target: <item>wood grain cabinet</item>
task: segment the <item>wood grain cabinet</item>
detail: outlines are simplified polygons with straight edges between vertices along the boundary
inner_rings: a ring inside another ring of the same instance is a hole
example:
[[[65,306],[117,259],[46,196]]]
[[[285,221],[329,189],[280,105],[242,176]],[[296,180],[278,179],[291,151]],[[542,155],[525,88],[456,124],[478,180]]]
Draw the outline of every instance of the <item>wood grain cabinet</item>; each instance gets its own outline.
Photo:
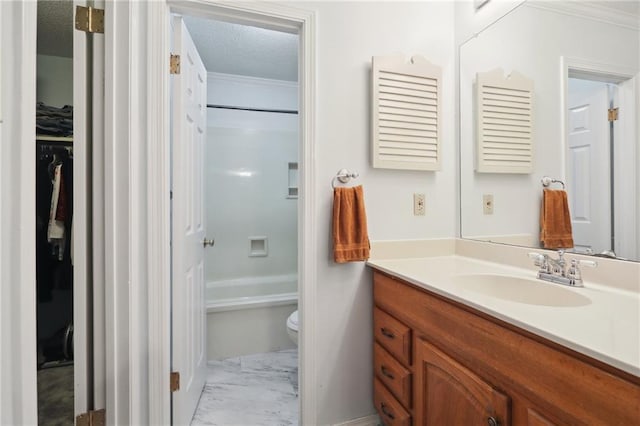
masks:
[[[419,338],[416,343],[416,419],[421,419],[420,424],[435,425],[466,425],[470,426],[505,425],[510,424],[509,398],[497,389],[426,341]]]
[[[374,403],[382,421],[386,426],[407,425],[477,425],[490,426],[525,425],[529,426],[576,425],[640,425],[640,378],[593,359],[464,305],[440,296],[379,271],[374,271]]]

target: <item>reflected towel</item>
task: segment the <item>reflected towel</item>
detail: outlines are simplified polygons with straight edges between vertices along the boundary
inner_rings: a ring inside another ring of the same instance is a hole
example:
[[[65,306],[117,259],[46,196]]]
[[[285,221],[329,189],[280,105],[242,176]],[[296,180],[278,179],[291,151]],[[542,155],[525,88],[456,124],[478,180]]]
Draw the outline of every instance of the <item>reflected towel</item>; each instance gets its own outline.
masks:
[[[354,187],[342,187],[334,188],[333,217],[333,232],[334,258],[335,262],[340,263],[355,261],[366,261],[369,257],[370,247],[368,235],[363,190],[362,186]]]
[[[543,194],[540,221],[540,239],[544,248],[570,248],[574,246],[572,234],[572,229],[571,220],[568,203],[567,194],[564,190],[556,190],[544,189]]]

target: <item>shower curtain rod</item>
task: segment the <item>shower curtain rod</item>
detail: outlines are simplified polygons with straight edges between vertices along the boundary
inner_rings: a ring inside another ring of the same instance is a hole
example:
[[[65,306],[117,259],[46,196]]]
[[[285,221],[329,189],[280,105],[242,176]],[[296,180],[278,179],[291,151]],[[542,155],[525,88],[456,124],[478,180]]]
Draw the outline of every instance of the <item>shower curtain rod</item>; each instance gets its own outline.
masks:
[[[228,106],[223,105],[207,104],[207,108],[225,109],[238,110],[246,111],[267,112],[275,113],[294,114],[298,114],[297,110],[270,109],[249,108],[245,107]]]

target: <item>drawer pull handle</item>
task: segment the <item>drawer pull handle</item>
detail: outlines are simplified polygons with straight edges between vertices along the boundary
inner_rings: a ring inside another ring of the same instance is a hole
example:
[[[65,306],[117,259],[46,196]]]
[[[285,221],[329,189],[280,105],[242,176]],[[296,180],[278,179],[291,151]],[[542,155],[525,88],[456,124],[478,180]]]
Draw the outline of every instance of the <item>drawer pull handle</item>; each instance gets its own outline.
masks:
[[[392,339],[394,339],[395,338],[395,334],[387,329],[383,327],[381,329],[381,333],[386,337]]]
[[[381,366],[381,373],[388,378],[392,380],[396,379],[395,378],[393,374],[384,366]]]
[[[395,415],[390,411],[387,408],[386,404],[382,403],[381,404],[381,411],[382,411],[384,415],[393,420],[394,418],[395,420]]]
[[[488,417],[487,422],[488,422],[488,426],[499,426],[499,423],[497,419],[493,417]]]

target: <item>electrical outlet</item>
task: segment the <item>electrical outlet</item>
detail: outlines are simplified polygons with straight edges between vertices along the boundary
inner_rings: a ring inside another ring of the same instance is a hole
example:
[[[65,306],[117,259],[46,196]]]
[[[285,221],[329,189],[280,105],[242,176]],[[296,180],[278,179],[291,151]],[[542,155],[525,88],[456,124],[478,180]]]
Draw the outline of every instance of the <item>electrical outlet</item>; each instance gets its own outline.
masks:
[[[494,207],[494,203],[493,194],[484,194],[483,197],[483,213],[486,215],[492,215],[493,213]]]
[[[425,194],[421,193],[414,193],[413,199],[414,201],[414,215],[417,216],[424,216],[426,211],[425,200]]]

